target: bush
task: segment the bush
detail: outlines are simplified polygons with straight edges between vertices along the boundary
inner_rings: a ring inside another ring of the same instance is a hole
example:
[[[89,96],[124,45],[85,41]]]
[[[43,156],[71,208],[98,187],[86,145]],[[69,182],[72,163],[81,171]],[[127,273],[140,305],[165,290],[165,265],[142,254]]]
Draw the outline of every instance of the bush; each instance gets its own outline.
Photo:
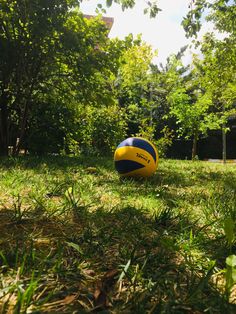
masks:
[[[75,134],[67,134],[66,141],[66,145],[69,152],[74,154],[78,153],[93,155],[106,155],[110,153],[115,150],[116,146],[125,138],[127,129],[127,120],[125,112],[116,105],[112,105],[108,107],[104,106],[99,108],[95,107],[89,106],[82,108],[82,106],[79,110],[77,118],[77,125]],[[76,145],[76,142],[78,147],[72,147]]]
[[[26,146],[29,152],[34,154],[41,155],[53,153],[59,154],[64,147],[64,139],[66,136],[66,134],[72,132],[73,128],[73,116],[74,112],[65,105],[65,104],[57,102],[56,103],[50,102],[52,103],[41,103],[36,106],[32,115],[29,128],[27,134]]]
[[[159,157],[163,157],[162,158],[166,157],[166,155],[168,148],[172,145],[173,139],[173,131],[168,128],[169,127],[164,127],[164,129],[162,131],[163,136],[157,140],[154,141],[156,146],[157,146],[158,150]]]

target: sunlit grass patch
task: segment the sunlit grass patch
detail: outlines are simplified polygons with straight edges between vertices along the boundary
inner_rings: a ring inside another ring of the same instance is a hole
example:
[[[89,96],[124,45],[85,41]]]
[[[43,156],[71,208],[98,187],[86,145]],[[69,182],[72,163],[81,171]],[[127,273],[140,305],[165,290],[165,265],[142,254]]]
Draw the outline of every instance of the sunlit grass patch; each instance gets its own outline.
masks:
[[[42,159],[28,157],[11,160],[3,160],[1,164],[0,191],[0,303],[2,313],[9,311],[26,313],[35,312],[46,313],[58,311],[62,313],[81,313],[99,309],[108,310],[112,313],[182,313],[204,312],[233,313],[235,305],[235,291],[233,279],[235,266],[227,266],[226,259],[235,254],[235,210],[236,198],[235,191],[236,167],[188,161],[161,160],[157,173],[152,178],[141,180],[120,180],[114,169],[111,158],[92,159],[57,157]],[[234,259],[230,258],[227,263],[234,265]]]

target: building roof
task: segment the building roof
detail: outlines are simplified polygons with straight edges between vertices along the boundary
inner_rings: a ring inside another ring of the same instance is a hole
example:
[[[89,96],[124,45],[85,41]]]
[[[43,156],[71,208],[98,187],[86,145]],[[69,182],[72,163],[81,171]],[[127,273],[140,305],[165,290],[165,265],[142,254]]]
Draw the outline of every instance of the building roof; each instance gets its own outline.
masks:
[[[111,29],[114,21],[114,18],[112,17],[102,17],[102,20],[106,25],[109,31]],[[97,16],[84,14],[83,16],[88,19],[94,18]]]

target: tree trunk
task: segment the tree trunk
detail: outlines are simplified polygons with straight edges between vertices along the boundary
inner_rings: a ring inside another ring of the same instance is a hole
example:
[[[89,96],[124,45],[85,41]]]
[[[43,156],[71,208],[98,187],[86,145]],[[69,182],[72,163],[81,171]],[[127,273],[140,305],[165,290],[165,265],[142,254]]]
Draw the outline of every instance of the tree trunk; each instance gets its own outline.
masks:
[[[25,101],[24,108],[22,114],[22,118],[19,124],[19,132],[18,139],[15,146],[13,151],[13,155],[18,155],[22,146],[23,142],[24,144],[26,129],[27,125],[29,116],[30,109],[30,104],[32,96],[33,91],[37,82],[37,75],[38,75],[42,60],[40,58],[37,68],[36,74],[34,78],[32,80],[30,87],[28,91],[28,94]]]
[[[222,129],[222,155],[223,163],[226,164],[226,133],[225,126],[226,128],[225,124],[223,124]]]
[[[0,99],[0,155],[3,156],[8,156],[9,134],[9,130],[8,125],[9,124],[8,119],[7,97],[5,94],[2,94],[2,96]]]
[[[193,137],[192,153],[192,160],[194,160],[197,154],[197,145],[198,137],[198,133],[199,132],[195,131]]]
[[[20,126],[19,127],[19,138],[18,136],[17,141],[13,151],[13,155],[16,156],[19,154],[21,148],[24,141],[26,129],[27,121],[28,121],[28,117],[29,107],[27,102],[24,109],[23,115]]]

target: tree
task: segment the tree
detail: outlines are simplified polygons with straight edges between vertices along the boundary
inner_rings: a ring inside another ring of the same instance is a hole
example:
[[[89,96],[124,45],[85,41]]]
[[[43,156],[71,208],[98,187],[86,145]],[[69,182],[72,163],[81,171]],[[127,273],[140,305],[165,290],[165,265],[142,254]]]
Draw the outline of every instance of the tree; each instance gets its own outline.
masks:
[[[201,0],[195,0],[187,16],[182,23],[188,37],[194,36],[197,37],[197,34],[201,27],[203,11],[207,12],[206,20],[213,22],[216,30],[224,36],[221,40],[215,38],[214,34],[207,34],[202,42],[195,42],[202,47],[201,48],[204,58],[203,64],[205,88],[210,95],[215,108],[213,108],[215,124],[222,128],[222,138],[223,140],[222,155],[224,162],[226,162],[226,136],[227,126],[226,128],[227,119],[232,112],[235,112],[235,95],[236,49],[236,26],[235,28],[236,10],[236,0],[217,0],[213,1]]]
[[[78,103],[82,101],[92,102],[104,101],[108,98],[107,77],[111,72],[109,68],[110,62],[105,50],[108,45],[107,31],[106,27],[99,18],[87,21],[83,17],[78,8],[78,2],[74,0],[21,0],[17,1],[11,0],[0,0],[0,82],[0,155],[7,155],[9,144],[14,145],[14,154],[18,153],[24,142],[33,107],[38,103],[37,99],[43,93],[47,93],[52,87],[58,91],[57,95],[66,94],[68,99],[76,98]],[[103,89],[100,88],[103,83]]]
[[[24,137],[29,112],[32,105],[32,96],[36,94],[42,79],[42,75],[46,76],[48,73],[47,65],[55,63],[56,55],[56,48],[60,45],[59,41],[63,26],[66,19],[68,10],[76,5],[76,1],[41,1],[37,0],[29,1],[10,1],[0,0],[0,43],[1,47],[0,70],[0,104],[1,108],[0,119],[0,153],[5,156],[8,151],[8,146],[10,142],[15,141],[16,135],[19,139],[18,148],[15,144],[15,152],[17,152]]]
[[[236,112],[236,108],[235,104],[236,98],[236,83],[235,85],[236,77],[236,65],[235,67],[236,59],[236,46],[233,47],[231,43],[227,45],[227,41],[232,39],[228,38],[222,41],[217,40],[209,33],[202,44],[202,51],[204,55],[203,65],[204,73],[203,81],[206,89],[211,95],[212,101],[214,103],[214,107],[213,111],[218,122],[218,128],[222,128],[222,140],[223,144],[222,149],[222,157],[224,162],[226,162],[226,142],[227,122],[229,116]]]
[[[196,37],[202,26],[203,19],[203,15],[206,14],[206,21],[212,21],[215,25],[216,29],[222,32],[235,33],[235,23],[234,23],[236,15],[236,6],[235,8],[236,0],[191,0],[189,7],[190,9],[185,18],[183,19],[182,24],[186,32],[187,37]]]
[[[206,125],[206,119],[209,107],[211,101],[207,94],[202,94],[200,89],[193,90],[191,96],[185,87],[180,87],[169,94],[168,98],[170,105],[170,114],[176,117],[177,123],[179,126],[178,130],[181,135],[185,135],[187,138],[191,137],[193,138],[192,153],[192,159],[194,160],[197,154],[197,142],[201,133],[206,133],[207,129],[210,129],[209,125]]]
[[[197,69],[192,69],[191,71],[183,66],[181,60],[176,56],[172,56],[168,64],[168,69],[166,73],[167,78],[166,78],[169,85],[169,91],[167,97],[169,105],[169,116],[173,116],[176,120],[177,130],[178,134],[187,138],[193,138],[192,153],[192,159],[196,158],[197,150],[197,142],[201,133],[205,133],[208,127],[206,126],[205,121],[206,114],[211,103],[210,99],[207,96],[201,86]]]
[[[116,83],[117,88],[118,86],[118,96],[120,105],[122,108],[126,108],[129,121],[129,135],[139,134],[152,136],[154,128],[151,125],[151,120],[150,112],[152,104],[152,100],[150,96],[150,66],[154,53],[151,48],[151,47],[141,41],[141,37],[134,41],[132,46],[124,52],[120,59],[120,66]]]
[[[116,39],[108,40],[105,35],[103,44],[96,28],[99,27],[98,18],[94,18],[85,21],[88,25],[88,29],[84,35],[80,27],[80,35],[85,41],[93,39],[95,33],[100,42],[98,47],[88,52],[84,48],[82,56],[78,51],[75,58],[73,51],[70,54],[71,59],[80,64],[81,68],[77,69],[76,62],[70,71],[70,76],[67,75],[57,82],[56,89],[49,78],[40,93],[38,93],[35,105],[32,110],[26,135],[26,146],[30,153],[44,154],[51,153],[57,153],[78,154],[83,153],[96,154],[103,154],[110,153],[119,142],[125,137],[127,120],[124,111],[118,107],[116,96],[116,87],[114,81],[117,75],[121,56],[132,44],[133,40],[130,36],[123,40]],[[68,76],[70,80],[68,84],[67,80]]]

